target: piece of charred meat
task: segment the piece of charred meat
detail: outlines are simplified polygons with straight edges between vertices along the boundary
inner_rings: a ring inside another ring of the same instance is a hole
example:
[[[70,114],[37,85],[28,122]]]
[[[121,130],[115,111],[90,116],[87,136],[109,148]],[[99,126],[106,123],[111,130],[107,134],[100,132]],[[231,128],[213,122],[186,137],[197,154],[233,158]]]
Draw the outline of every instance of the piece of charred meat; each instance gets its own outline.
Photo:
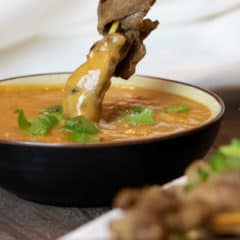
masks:
[[[118,65],[114,74],[115,76],[119,76],[125,79],[127,79],[134,74],[136,67],[137,63],[144,57],[146,53],[146,49],[144,45],[143,40],[158,26],[158,21],[153,21],[149,19],[144,19],[151,7],[155,2],[155,0],[114,0],[100,0],[98,11],[98,31],[104,35],[108,34],[109,29],[113,22],[120,21],[119,30],[127,39],[130,49],[127,55]]]
[[[154,28],[158,25],[157,21],[153,22],[148,19],[144,20],[144,17],[148,12],[154,1],[144,0],[138,1],[106,0],[99,2],[98,13],[99,20],[98,27],[99,32],[105,37],[102,40],[95,43],[91,49],[86,62],[82,65],[72,74],[68,80],[65,88],[63,108],[65,117],[71,118],[82,115],[94,121],[99,121],[101,115],[102,103],[104,96],[110,85],[111,76],[120,76],[127,79],[135,72],[136,64],[144,57],[146,50],[143,41]]]
[[[114,234],[116,240],[138,240],[142,239],[165,240],[171,239],[172,235],[176,234],[186,237],[182,239],[194,239],[189,236],[199,236],[196,239],[202,239],[203,234],[209,237],[210,233],[217,235],[220,234],[229,234],[240,235],[240,178],[239,171],[228,171],[214,177],[207,182],[203,183],[197,188],[186,194],[184,198],[182,193],[180,196],[172,189],[164,190],[160,187],[150,187],[138,192],[127,190],[121,193],[115,201],[117,203],[116,207],[125,207],[125,213],[123,217],[112,222],[110,227]]]
[[[120,240],[140,240],[144,239],[155,240],[170,240],[174,239],[187,240],[202,240],[217,239],[218,236],[236,236],[240,237],[240,140],[233,140],[231,145],[222,147],[217,154],[210,159],[209,163],[202,161],[196,161],[187,168],[186,175],[188,178],[188,183],[181,187],[172,187],[167,189],[157,186],[134,190],[124,190],[119,193],[115,200],[115,206],[124,209],[124,214],[122,218],[112,221],[110,227],[113,233],[113,239]]]
[[[124,217],[118,220],[112,222],[110,227],[114,234],[117,240],[136,240],[147,239],[151,240],[166,239],[168,232],[168,227],[166,221],[166,216],[170,213],[175,212],[179,207],[179,201],[171,192],[165,191],[160,187],[156,186],[154,187],[146,188],[139,193],[138,197],[137,199],[135,195],[135,204],[132,204],[132,194],[130,190],[126,190],[124,200],[124,191],[120,195],[122,199],[116,202],[121,205],[127,206],[127,200],[130,200],[129,204],[129,208],[125,209]],[[119,208],[119,205],[115,206]]]

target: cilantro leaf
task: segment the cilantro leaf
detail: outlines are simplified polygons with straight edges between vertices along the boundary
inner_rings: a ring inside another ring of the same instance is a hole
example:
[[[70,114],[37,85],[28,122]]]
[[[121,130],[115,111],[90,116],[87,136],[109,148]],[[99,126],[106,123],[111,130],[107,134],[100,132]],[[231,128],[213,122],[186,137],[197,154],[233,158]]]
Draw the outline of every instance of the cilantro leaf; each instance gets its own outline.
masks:
[[[62,105],[53,105],[55,106],[50,106],[41,110],[40,111],[41,114],[51,114],[55,116],[59,121],[61,121],[63,117],[62,115],[63,111],[63,109]]]
[[[72,142],[96,142],[100,141],[100,139],[96,134],[100,132],[99,130],[94,123],[90,120],[83,116],[79,116],[68,120],[64,126],[62,127],[66,130],[70,131],[71,133],[69,136],[69,140]]]
[[[132,108],[131,112],[132,110],[132,113],[142,113],[144,110],[144,108],[140,107],[136,107]]]
[[[95,134],[99,133],[99,130],[94,123],[90,120],[83,116],[77,116],[77,117],[70,119],[69,119],[63,127],[65,129],[70,131],[74,133],[83,134]]]
[[[183,189],[185,192],[190,192],[192,189],[193,191],[193,189],[195,186],[195,184],[191,182],[186,182],[188,183],[184,184]]]
[[[208,179],[211,175],[211,172],[209,172],[201,167],[198,167],[197,170],[196,179],[193,181],[187,182],[184,186],[183,188],[185,192],[188,192],[195,188],[195,186],[196,186],[208,180]]]
[[[200,182],[202,182],[206,181],[209,177],[210,174],[205,170],[203,168],[199,167],[197,171],[198,177]]]
[[[233,139],[229,145],[226,145],[219,148],[218,153],[211,158],[210,159],[210,165],[213,170],[213,171],[218,172],[223,171],[229,169],[240,168],[240,140],[236,139]]]
[[[44,114],[48,113],[46,114],[58,113],[62,113],[63,111],[63,107],[60,105],[53,105],[55,106],[50,106],[41,110],[40,109],[40,113],[44,113]]]
[[[167,113],[182,113],[189,112],[190,109],[189,106],[185,105],[181,105],[177,106],[173,105],[174,106],[169,106],[163,109],[162,112]]]
[[[240,159],[240,140],[236,139],[234,139],[232,140],[230,145],[220,147],[219,151],[224,155],[230,157],[239,157]]]
[[[234,169],[240,169],[240,140],[236,139],[233,139],[229,145],[227,145],[220,147],[216,154],[209,158],[210,171],[207,171],[201,168],[197,169],[197,180],[193,182],[188,182],[184,187],[184,191],[189,191],[201,183],[206,181],[207,180],[214,174],[222,172],[227,170]]]
[[[59,119],[55,116],[50,114],[41,114],[33,118],[29,119],[27,119],[25,115],[24,110],[20,109],[17,109],[16,112],[18,115],[18,125],[19,127],[25,134],[33,136],[42,136],[47,135],[47,133],[59,123]]]
[[[224,155],[220,153],[218,153],[214,155],[209,159],[209,163],[210,165],[212,170],[215,172],[223,171],[225,168],[225,160],[226,160]]]
[[[238,158],[230,159],[227,161],[226,162],[226,169],[235,169],[240,168],[240,157],[236,157]]]
[[[129,112],[122,116],[122,120],[132,125],[149,125],[154,124],[155,120],[154,122],[153,110],[149,108],[134,108]]]
[[[62,119],[62,112],[63,110],[61,105],[57,105],[55,106],[51,106],[47,108],[41,110],[39,115],[31,119],[27,119],[23,110],[21,109],[17,109],[16,112],[18,115],[18,123],[19,127],[25,134],[33,136],[42,136],[47,135],[49,131],[57,125]],[[83,116],[79,116],[72,119],[69,119],[63,127],[66,130],[70,131],[69,140],[73,142],[96,142],[100,141],[100,138],[94,134],[99,133],[99,130],[93,122]]]
[[[31,123],[26,117],[23,109],[18,109],[15,111],[18,115],[18,124],[20,129],[24,131],[26,131],[31,127]]]
[[[57,125],[59,121],[54,115],[46,114],[42,115],[40,115],[32,119],[31,120],[30,134],[33,136],[42,136],[47,135],[49,131]]]
[[[69,140],[72,142],[84,142],[82,143],[91,142],[99,142],[100,140],[101,139],[97,136],[92,134],[80,133],[74,133],[69,136]]]

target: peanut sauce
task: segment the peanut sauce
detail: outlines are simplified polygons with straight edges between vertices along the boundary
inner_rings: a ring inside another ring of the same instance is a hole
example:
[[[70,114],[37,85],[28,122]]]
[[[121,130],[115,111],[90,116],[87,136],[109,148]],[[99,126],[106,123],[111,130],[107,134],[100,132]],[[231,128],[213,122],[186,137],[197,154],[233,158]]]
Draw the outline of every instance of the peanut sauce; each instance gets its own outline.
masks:
[[[100,130],[99,137],[104,141],[111,141],[149,136],[163,136],[193,128],[197,127],[210,119],[211,114],[210,110],[205,106],[187,98],[171,94],[142,88],[129,86],[117,85],[113,85],[106,94],[103,101],[103,107],[100,122],[97,124]],[[55,105],[62,104],[64,96],[64,90],[62,86],[28,86],[6,85],[0,87],[0,110],[1,114],[0,123],[0,139],[4,139],[30,141],[57,143],[64,143],[69,142],[66,133],[60,126],[52,130],[47,136],[41,137],[33,137],[25,135],[18,127],[17,118],[15,110],[19,108],[24,109],[27,117],[33,117],[39,114],[39,111],[44,108]],[[155,109],[166,107],[173,105],[187,105],[191,109],[187,112],[181,113],[162,113],[158,111],[154,111],[154,118],[156,123],[152,125],[141,125],[131,126],[128,124],[117,120],[116,109],[123,107],[129,108],[139,106]]]

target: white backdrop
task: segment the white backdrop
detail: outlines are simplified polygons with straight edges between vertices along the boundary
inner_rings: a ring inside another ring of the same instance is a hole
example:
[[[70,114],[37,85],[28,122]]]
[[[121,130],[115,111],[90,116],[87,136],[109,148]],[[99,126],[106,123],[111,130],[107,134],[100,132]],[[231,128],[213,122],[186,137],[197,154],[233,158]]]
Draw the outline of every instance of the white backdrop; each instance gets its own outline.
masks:
[[[206,87],[227,86],[239,84],[240,72],[240,0],[158,0],[149,15],[154,18],[159,20],[161,24],[146,42],[148,51],[147,55],[138,67],[137,73],[159,76],[194,83]],[[37,73],[64,71],[71,71],[83,62],[90,46],[100,37],[96,30],[97,19],[96,14],[97,0],[0,0],[0,78]]]

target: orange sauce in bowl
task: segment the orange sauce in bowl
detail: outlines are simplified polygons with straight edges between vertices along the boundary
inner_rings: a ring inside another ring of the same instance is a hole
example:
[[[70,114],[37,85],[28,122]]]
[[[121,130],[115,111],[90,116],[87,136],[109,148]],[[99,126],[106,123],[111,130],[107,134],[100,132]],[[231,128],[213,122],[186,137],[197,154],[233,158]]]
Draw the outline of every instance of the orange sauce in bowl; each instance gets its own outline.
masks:
[[[150,136],[163,136],[182,131],[198,127],[210,119],[211,113],[207,107],[190,99],[180,96],[162,92],[137,87],[118,85],[113,85],[106,94],[103,104],[103,113],[100,122],[97,124],[100,130],[99,137],[104,141],[111,141],[120,140]],[[15,110],[20,108],[24,110],[27,117],[33,117],[37,115],[41,109],[51,106],[62,104],[63,100],[63,86],[27,85],[2,85],[0,88],[0,139],[5,140],[33,141],[38,142],[61,143],[65,143],[69,142],[68,138],[65,131],[60,126],[53,129],[47,136],[35,137],[26,135],[18,128],[17,117]],[[154,115],[155,123],[151,125],[140,125],[132,126],[116,119],[116,109],[120,107],[125,107],[129,108],[136,107],[148,107],[154,109],[160,109],[172,105],[185,105],[189,106],[190,111],[181,113],[164,113],[160,111],[154,111]]]

